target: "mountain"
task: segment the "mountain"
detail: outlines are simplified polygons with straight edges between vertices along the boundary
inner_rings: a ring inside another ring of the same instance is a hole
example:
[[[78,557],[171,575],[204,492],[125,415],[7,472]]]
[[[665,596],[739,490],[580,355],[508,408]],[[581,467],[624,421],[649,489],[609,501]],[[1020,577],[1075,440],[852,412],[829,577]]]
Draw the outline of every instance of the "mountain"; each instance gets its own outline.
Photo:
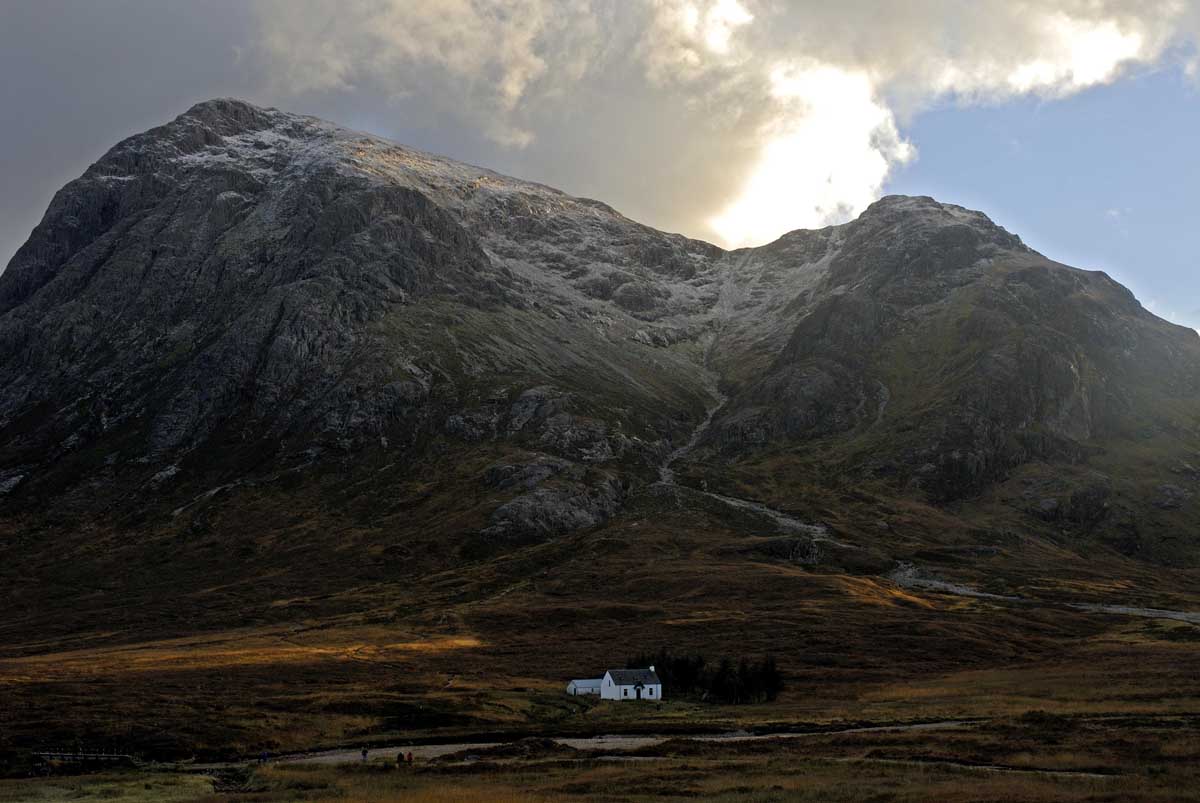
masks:
[[[779,573],[884,597],[899,588],[969,589],[1040,599],[1070,590],[1073,603],[1187,603],[1200,559],[1200,336],[1153,316],[1109,276],[1053,263],[978,212],[920,197],[884,197],[848,224],[792,232],[763,247],[732,251],[637,224],[607,206],[307,118],[228,99],[200,103],[168,124],[124,140],[61,191],[0,278],[0,592],[6,612],[0,635],[10,660],[255,627],[328,628],[384,622],[416,633],[479,637],[490,660],[525,660],[545,628],[637,618],[629,649],[702,640],[697,610],[765,611],[805,594]],[[1029,638],[1002,615],[987,647],[971,635],[976,657]],[[708,638],[769,644],[767,631],[729,623]],[[826,634],[825,651],[867,649],[864,629]],[[578,638],[577,653],[600,661],[603,637]],[[1128,583],[1118,601],[1103,591],[1116,576]],[[896,665],[896,655],[875,653],[863,666]]]

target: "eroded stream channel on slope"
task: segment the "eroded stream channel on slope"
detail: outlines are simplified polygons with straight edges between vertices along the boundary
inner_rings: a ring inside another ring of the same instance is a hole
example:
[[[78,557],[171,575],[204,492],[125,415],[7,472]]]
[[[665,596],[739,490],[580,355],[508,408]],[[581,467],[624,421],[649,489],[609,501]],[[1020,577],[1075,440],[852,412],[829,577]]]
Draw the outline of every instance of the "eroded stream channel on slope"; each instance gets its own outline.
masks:
[[[849,546],[830,538],[826,525],[807,523],[783,512],[754,501],[715,493],[678,484],[672,465],[693,452],[710,428],[715,416],[729,399],[718,388],[716,377],[710,373],[707,386],[715,401],[707,410],[705,416],[693,431],[685,443],[668,454],[659,467],[659,481],[662,485],[696,494],[718,502],[725,506],[758,515],[768,519],[783,531],[808,535],[815,543],[827,543],[843,547]]]

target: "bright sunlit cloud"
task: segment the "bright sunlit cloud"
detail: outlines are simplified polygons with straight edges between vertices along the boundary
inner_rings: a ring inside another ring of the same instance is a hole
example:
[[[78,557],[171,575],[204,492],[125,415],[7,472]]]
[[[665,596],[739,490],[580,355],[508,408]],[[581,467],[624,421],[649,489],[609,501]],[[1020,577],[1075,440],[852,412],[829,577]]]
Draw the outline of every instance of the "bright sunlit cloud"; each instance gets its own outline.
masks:
[[[754,20],[754,16],[737,0],[648,0],[648,17],[639,48],[647,78],[655,83],[674,84],[696,80],[710,73],[714,67],[731,66],[736,60],[731,57],[735,34]]]
[[[729,51],[731,38],[736,29],[752,21],[754,17],[736,0],[719,0],[706,11],[704,22],[704,41],[709,50],[715,53],[723,54]]]
[[[936,92],[1001,99],[1014,94],[1037,93],[1052,97],[1062,97],[1089,87],[1110,82],[1116,78],[1125,65],[1145,58],[1151,49],[1144,34],[1136,30],[1123,30],[1115,21],[1076,19],[1062,13],[1052,13],[1032,20],[1032,34],[1039,40],[1035,52],[1015,62],[996,61],[989,57],[946,64],[934,85]]]
[[[1136,32],[1123,32],[1114,21],[1105,21],[1096,23],[1074,19],[1059,13],[1046,21],[1054,43],[1049,55],[1019,66],[1008,75],[1008,82],[1014,91],[1022,93],[1048,88],[1061,92],[1070,92],[1112,80],[1124,63],[1137,59],[1142,53],[1144,44],[1143,36]]]
[[[826,65],[777,67],[771,77],[772,96],[780,105],[780,116],[771,123],[761,157],[735,201],[708,222],[726,245],[738,247],[761,244],[795,228],[815,228],[854,217],[877,198],[892,167],[910,160],[915,150],[899,136],[892,113],[876,99],[872,83],[865,73],[847,71]]]
[[[963,102],[1001,102],[1020,95],[1062,97],[1118,79],[1128,65],[1157,60],[1169,40],[1161,21],[1180,11],[1169,1],[1143,16],[1103,17],[1103,9],[1082,7],[1074,17],[1053,3],[1031,3],[1018,15],[996,14],[1001,24],[993,31],[963,22],[961,47],[938,49],[939,32],[908,29],[902,35],[930,40],[898,56],[881,47],[879,53],[859,54],[847,64],[836,33],[825,43],[815,38],[804,41],[815,54],[797,58],[787,53],[788,43],[764,50],[759,26],[783,21],[786,14],[750,13],[737,3],[679,4],[659,0],[658,31],[677,26],[674,35],[656,39],[661,58],[652,64],[657,80],[674,66],[676,82],[686,89],[700,84],[706,93],[726,93],[734,105],[756,78],[765,89],[759,96],[764,118],[751,134],[759,141],[759,153],[723,206],[705,222],[717,240],[728,247],[763,244],[792,229],[816,227],[852,219],[879,196],[892,170],[914,158],[915,148],[900,134],[889,94],[904,98],[909,114],[946,97]],[[704,32],[718,20],[730,20],[742,35],[734,38],[723,27],[716,38]],[[904,22],[883,12],[877,26],[886,30]],[[815,25],[820,15],[810,8],[810,17]],[[717,46],[698,47],[697,40]]]
[[[264,0],[262,45],[280,82],[298,91],[352,91],[366,82],[400,98],[420,91],[504,148],[525,149],[537,140],[540,125],[568,112],[585,125],[592,108],[567,104],[585,76],[619,76],[602,97],[635,102],[646,148],[688,161],[663,170],[691,182],[675,191],[690,210],[681,227],[729,246],[763,244],[792,229],[845,221],[879,197],[892,170],[912,159],[916,149],[903,137],[903,123],[936,103],[1000,103],[1028,94],[1053,100],[1117,80],[1137,65],[1156,64],[1174,52],[1182,69],[1195,71],[1200,12],[1186,0],[977,0],[922,0],[887,5],[870,0],[788,0],[634,0],[614,6],[610,0],[343,0],[335,5],[312,0]],[[651,142],[656,128],[689,137],[678,149]],[[699,186],[712,205],[707,209],[688,195]],[[621,113],[615,102],[603,114]]]

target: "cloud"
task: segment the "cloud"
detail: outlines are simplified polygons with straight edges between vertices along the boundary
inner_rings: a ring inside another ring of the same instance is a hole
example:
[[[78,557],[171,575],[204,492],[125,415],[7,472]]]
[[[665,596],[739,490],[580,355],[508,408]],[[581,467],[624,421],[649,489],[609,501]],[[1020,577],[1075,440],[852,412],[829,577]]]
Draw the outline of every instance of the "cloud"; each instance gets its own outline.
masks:
[[[733,39],[739,29],[753,22],[754,16],[737,0],[710,0],[706,4],[690,0],[653,0],[649,6],[651,13],[639,50],[645,62],[647,78],[659,84],[693,81],[706,75],[715,67],[731,67],[746,60],[731,52]]]
[[[256,5],[262,61],[275,86],[294,94],[356,90],[365,86],[396,100],[413,97],[479,130],[503,148],[528,148],[548,129],[582,140],[600,130],[608,141],[628,141],[661,161],[657,170],[677,183],[650,189],[657,203],[687,211],[684,218],[662,208],[648,217],[730,245],[758,244],[794,228],[819,226],[851,218],[877,198],[892,171],[917,152],[902,134],[906,121],[935,104],[993,104],[1028,95],[1053,100],[1117,80],[1135,67],[1176,59],[1183,69],[1195,70],[1200,11],[1185,0],[926,0],[882,4],[866,0],[538,0],[265,0]],[[633,170],[639,159],[617,152],[606,169],[617,174]],[[675,147],[659,140],[687,129],[693,142]]]
[[[748,27],[725,39],[723,48],[680,47],[678,38],[655,36],[670,57],[651,64],[651,76],[661,82],[663,65],[678,65],[677,80],[686,87],[703,86],[704,94],[724,93],[736,107],[735,93],[745,95],[755,74],[771,76],[754,103],[770,112],[754,133],[760,143],[759,157],[723,209],[707,221],[725,245],[756,245],[793,228],[818,226],[853,218],[878,196],[892,170],[912,159],[916,149],[899,134],[896,121],[944,100],[962,103],[999,103],[1025,94],[1055,99],[1117,79],[1129,66],[1157,61],[1175,39],[1185,6],[1172,2],[1131,6],[1132,12],[1104,3],[979,2],[970,6],[942,1],[887,5],[849,1],[835,5],[759,3],[743,16]],[[704,19],[715,4],[674,3],[663,16],[679,25],[685,42],[704,42],[693,20]],[[680,13],[678,5],[699,13]]]
[[[1062,97],[1092,86],[1112,81],[1125,65],[1157,55],[1159,48],[1150,46],[1146,33],[1136,28],[1123,28],[1115,19],[1077,19],[1060,10],[1030,18],[1030,29],[1025,32],[1037,46],[1021,54],[1017,59],[996,57],[990,53],[945,64],[930,87],[934,94],[947,93],[983,100],[1001,100],[1013,95],[1034,93],[1049,97]]]
[[[913,158],[914,148],[900,137],[891,111],[880,102],[868,74],[812,62],[778,66],[771,79],[771,97],[779,110],[761,132],[764,144],[758,161],[734,200],[708,223],[727,246],[759,245],[791,229],[817,227],[853,216],[876,199],[892,167]]]
[[[457,106],[468,119],[483,126],[488,136],[503,144],[522,148],[532,141],[535,134],[517,123],[519,107],[541,82],[578,80],[591,55],[588,48],[600,38],[594,27],[596,16],[587,2],[531,0],[347,0],[331,3],[320,0],[263,0],[254,6],[263,33],[258,43],[266,57],[274,89],[295,94],[336,90],[376,89],[391,97],[403,97],[431,89],[440,90],[442,104]]]

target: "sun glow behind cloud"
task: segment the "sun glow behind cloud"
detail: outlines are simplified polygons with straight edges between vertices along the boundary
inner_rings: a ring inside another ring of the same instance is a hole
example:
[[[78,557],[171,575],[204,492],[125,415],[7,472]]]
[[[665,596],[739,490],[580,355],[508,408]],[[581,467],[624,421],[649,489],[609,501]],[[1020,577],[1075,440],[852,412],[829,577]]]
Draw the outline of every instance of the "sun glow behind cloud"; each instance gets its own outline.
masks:
[[[730,40],[737,28],[751,22],[754,17],[736,0],[719,0],[706,11],[703,27],[703,36],[705,44],[711,52],[721,54],[728,53],[730,48]]]
[[[913,159],[917,151],[898,131],[894,113],[881,98],[882,90],[900,78],[880,70],[849,70],[830,64],[811,61],[804,66],[775,67],[771,74],[771,98],[779,105],[773,120],[763,128],[762,154],[734,200],[707,223],[725,246],[736,247],[763,244],[795,228],[814,228],[851,219],[878,198],[891,171]],[[1123,30],[1114,20],[1082,20],[1054,11],[1033,22],[1042,40],[1035,54],[1013,61],[964,57],[945,63],[935,81],[915,89],[925,104],[950,95],[964,101],[999,101],[1028,93],[1059,98],[1115,79],[1127,64],[1157,56],[1160,48],[1151,48],[1142,32]]]
[[[771,95],[780,105],[781,113],[766,132],[761,156],[736,200],[708,223],[728,246],[758,245],[794,228],[813,228],[852,217],[876,199],[893,165],[911,160],[915,149],[900,137],[891,111],[877,100],[872,82],[865,73],[848,71],[827,65],[780,66],[771,74]]]

